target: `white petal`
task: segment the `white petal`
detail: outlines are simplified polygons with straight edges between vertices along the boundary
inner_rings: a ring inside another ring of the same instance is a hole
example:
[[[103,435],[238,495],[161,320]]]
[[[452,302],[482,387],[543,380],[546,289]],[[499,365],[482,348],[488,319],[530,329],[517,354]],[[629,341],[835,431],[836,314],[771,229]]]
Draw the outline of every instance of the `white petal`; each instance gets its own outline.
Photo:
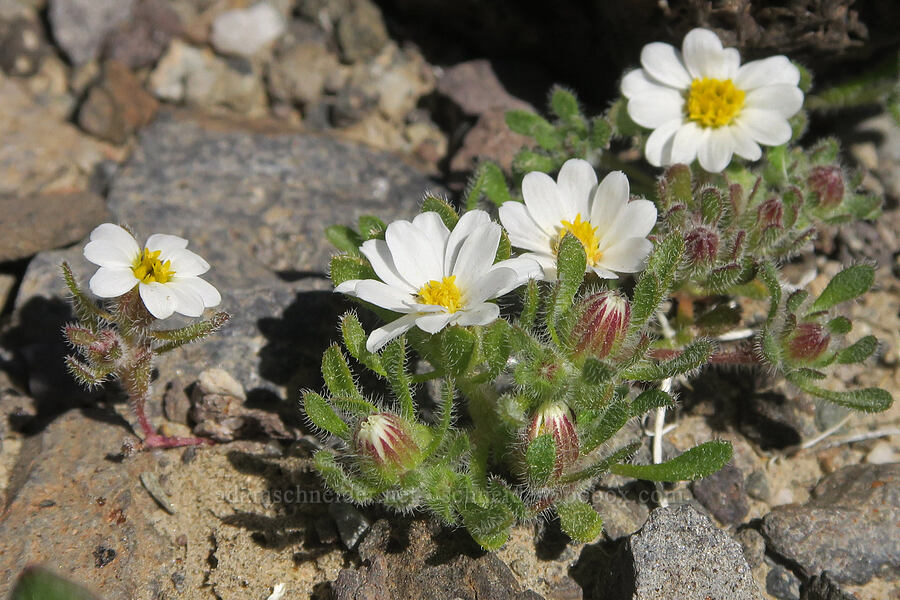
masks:
[[[645,238],[629,238],[621,241],[604,252],[598,266],[613,271],[627,273],[633,273],[645,269],[647,257],[653,248],[653,244]]]
[[[679,117],[661,125],[654,130],[648,138],[645,147],[645,156],[650,164],[657,167],[665,165],[671,164],[671,148],[675,134],[682,124],[682,119],[679,114]]]
[[[577,212],[573,201],[561,194],[557,185],[547,174],[538,172],[530,172],[523,178],[522,191],[525,204],[534,221],[549,235],[554,235],[562,220],[573,220]]]
[[[126,230],[120,226],[109,223],[105,223],[96,227],[92,232],[90,236],[90,241],[106,241],[120,247],[130,255],[134,255],[140,253],[141,249],[132,235]]]
[[[221,296],[217,289],[210,283],[198,277],[182,278],[177,276],[173,279],[179,286],[190,289],[200,297],[205,307],[208,308],[214,307],[219,305],[221,301]]]
[[[747,63],[741,67],[735,79],[735,84],[742,90],[752,90],[758,87],[775,84],[786,84],[797,86],[800,80],[800,73],[796,66],[792,64],[787,57],[780,55]]]
[[[462,326],[485,325],[493,322],[499,317],[500,311],[499,306],[493,303],[482,303],[473,307],[459,312],[455,314],[454,323]]]
[[[649,91],[633,97],[627,102],[627,111],[632,120],[639,125],[652,129],[682,116],[685,99],[679,91],[669,88],[658,88],[657,90]]]
[[[465,303],[467,306],[479,304],[502,295],[515,287],[521,281],[513,269],[503,268],[492,270],[465,288]]]
[[[562,195],[567,196],[573,200],[577,212],[586,219],[588,214],[588,204],[593,189],[597,184],[597,175],[590,163],[581,159],[570,159],[563,164],[557,178],[557,185]]]
[[[397,220],[388,225],[385,235],[386,241],[398,273],[413,286],[417,289],[429,281],[441,279],[444,273],[439,255],[436,240],[429,240],[422,231],[407,221]]]
[[[130,267],[126,268],[114,268],[100,267],[89,281],[89,286],[93,294],[102,298],[112,298],[120,296],[133,288],[139,281],[134,275]]]
[[[484,210],[472,210],[463,214],[450,234],[447,240],[443,257],[443,273],[450,274],[459,252],[464,241],[477,229],[481,226],[491,222],[490,216]]]
[[[733,137],[728,128],[722,127],[708,132],[706,139],[700,146],[698,150],[698,160],[702,168],[711,173],[719,173],[730,163],[733,155]]]
[[[418,290],[413,285],[401,276],[397,270],[392,256],[387,244],[384,240],[372,239],[364,242],[361,247],[361,252],[370,262],[376,274],[383,281],[392,287],[405,290],[410,293],[414,293]]]
[[[518,248],[540,252],[550,252],[550,236],[534,222],[524,204],[510,200],[499,207],[499,217],[503,226],[507,231],[512,245]]]
[[[650,77],[644,69],[635,69],[626,74],[623,78],[620,87],[623,96],[627,98],[631,98],[646,92],[656,91],[662,89],[672,89],[671,86],[667,86]],[[685,79],[689,83],[690,79]]]
[[[541,268],[543,275],[538,277],[543,281],[547,281],[552,282],[557,280],[557,266],[556,257],[550,254],[526,253],[518,258],[530,259],[536,262]]]
[[[158,319],[165,319],[171,316],[174,312],[177,305],[175,293],[165,285],[157,282],[147,283],[139,283],[139,294],[146,308],[152,315]]]
[[[502,269],[511,269],[516,272],[516,277],[518,282],[514,287],[526,282],[530,279],[542,277],[542,270],[541,265],[529,256],[523,255],[496,263],[491,270]],[[504,290],[501,294],[505,293],[510,290]]]
[[[131,268],[140,255],[140,251],[135,242],[133,253],[130,247],[115,243],[106,239],[99,239],[88,242],[85,246],[84,251],[84,255],[87,260],[101,267],[122,268]]]
[[[671,164],[678,163],[683,163],[689,165],[695,160],[700,145],[704,142],[706,130],[697,125],[695,122],[686,122],[677,130],[673,138],[670,158]]]
[[[366,343],[366,347],[369,352],[376,352],[392,340],[409,330],[415,324],[416,314],[410,314],[399,318],[373,331],[369,336]]]
[[[618,275],[611,271],[595,266],[593,267],[588,267],[588,271],[589,270],[596,274],[599,278],[604,279],[617,279]]]
[[[413,299],[410,294],[392,287],[382,282],[369,279],[371,280],[360,280],[356,283],[352,294],[348,294],[381,307],[397,312],[409,312],[409,307],[410,303]]]
[[[171,267],[177,276],[184,277],[194,277],[207,272],[210,268],[209,263],[193,252],[183,248],[178,249],[170,249],[160,253],[159,259],[164,262],[167,260],[171,262]]]
[[[627,178],[622,171],[613,171],[604,177],[596,190],[592,206],[590,221],[591,225],[597,228],[597,235],[602,239],[628,201],[630,193],[630,186]]]
[[[448,312],[443,312],[439,313],[436,313],[424,315],[418,315],[415,321],[416,326],[428,333],[432,334],[436,333],[445,327],[449,322],[453,316],[453,314]]]
[[[785,118],[776,112],[766,110],[746,108],[742,110],[735,122],[758,143],[770,146],[776,146],[786,143],[792,135],[791,127]]]
[[[169,251],[186,248],[188,244],[188,240],[177,236],[165,234],[153,234],[146,241],[145,247],[152,251],[161,250],[163,255],[169,252]]]
[[[740,52],[735,48],[725,48],[723,51],[723,64],[724,70],[723,75],[719,78],[732,80],[738,75],[740,68]]]
[[[436,211],[427,211],[416,216],[412,221],[414,225],[424,232],[428,238],[436,241],[435,245],[440,249],[440,254],[443,255],[443,250],[446,245],[450,232]]]
[[[728,66],[728,60],[724,53],[721,42],[715,33],[707,29],[697,28],[690,31],[685,37],[682,44],[682,50],[684,61],[688,71],[693,78],[709,77],[719,79],[724,79],[728,78],[727,70]]]
[[[777,112],[785,118],[789,118],[798,112],[802,106],[804,97],[800,89],[794,85],[786,84],[773,84],[759,87],[747,93],[745,98],[744,109],[750,109],[755,108]]]
[[[204,302],[200,295],[189,285],[184,285],[185,281],[174,280],[164,284],[170,293],[174,295],[176,305],[174,311],[189,317],[198,317],[202,315],[204,310]]]
[[[641,52],[641,64],[650,76],[660,82],[678,89],[685,89],[691,84],[691,78],[686,69],[680,52],[668,43],[654,42],[644,46]]]
[[[733,146],[735,154],[751,161],[758,160],[762,154],[760,146],[755,142],[747,131],[739,124],[735,123],[728,127],[733,139]]]
[[[602,251],[614,245],[620,240],[635,237],[646,237],[656,224],[657,216],[657,209],[652,201],[640,199],[629,202],[622,208],[606,235],[602,240],[598,249]]]
[[[451,274],[457,277],[457,285],[465,285],[475,280],[488,271],[493,263],[501,235],[501,227],[495,223],[489,222],[480,226],[467,236],[461,245],[456,260],[452,266]]]

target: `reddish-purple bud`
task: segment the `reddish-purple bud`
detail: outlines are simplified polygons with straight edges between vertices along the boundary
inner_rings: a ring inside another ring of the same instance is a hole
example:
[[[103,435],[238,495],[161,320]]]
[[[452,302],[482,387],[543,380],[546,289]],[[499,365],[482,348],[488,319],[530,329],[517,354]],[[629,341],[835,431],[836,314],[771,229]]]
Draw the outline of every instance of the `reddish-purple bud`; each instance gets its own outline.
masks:
[[[575,463],[579,456],[579,441],[573,413],[566,404],[559,402],[547,403],[533,416],[527,432],[527,438],[529,442],[541,435],[548,434],[552,435],[556,448],[556,456],[554,468],[554,478],[559,478],[565,470]]]
[[[814,192],[818,200],[819,206],[829,208],[839,205],[843,199],[845,189],[842,171],[838,166],[820,166],[812,169],[808,177],[807,182],[810,190]]]
[[[627,297],[617,292],[605,291],[592,294],[581,301],[576,309],[578,316],[572,331],[575,350],[580,354],[588,354],[599,359],[607,357],[625,338],[630,322],[631,310]]]
[[[686,253],[690,261],[695,264],[706,263],[712,262],[717,255],[719,244],[719,237],[715,231],[705,227],[700,226],[693,229],[685,238],[685,247]]]
[[[830,335],[823,326],[817,323],[800,323],[789,337],[787,344],[787,352],[790,358],[802,362],[812,362],[821,357],[827,349],[830,342]]]
[[[376,471],[389,480],[396,480],[400,475],[416,467],[421,458],[421,450],[414,438],[410,424],[400,417],[389,413],[378,413],[367,416],[360,424],[354,437],[356,453],[369,461]]]
[[[764,230],[771,227],[782,228],[783,224],[784,205],[778,198],[774,197],[767,200],[758,207],[758,220],[760,228]]]

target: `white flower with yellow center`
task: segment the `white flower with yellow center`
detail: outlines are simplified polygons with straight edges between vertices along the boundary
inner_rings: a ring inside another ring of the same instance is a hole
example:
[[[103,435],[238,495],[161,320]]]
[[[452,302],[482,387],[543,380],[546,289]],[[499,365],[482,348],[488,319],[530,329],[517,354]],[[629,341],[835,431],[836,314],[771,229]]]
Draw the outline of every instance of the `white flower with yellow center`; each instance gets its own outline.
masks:
[[[533,261],[521,258],[508,259],[494,264],[502,230],[484,211],[475,210],[464,213],[451,233],[436,212],[425,212],[415,217],[412,222],[401,220],[393,222],[386,228],[384,240],[367,240],[360,248],[381,280],[350,280],[340,283],[335,290],[404,315],[371,333],[367,341],[367,350],[374,352],[414,326],[433,334],[452,324],[465,326],[489,324],[499,317],[499,305],[488,301],[508,292],[540,274],[540,267]]]
[[[645,45],[641,53],[641,68],[630,72],[622,80],[621,91],[628,100],[627,111],[634,122],[653,131],[647,140],[644,154],[653,166],[665,166],[677,163],[691,164],[696,158],[704,170],[716,173],[722,171],[731,161],[733,153],[752,161],[761,158],[760,145],[775,146],[786,143],[793,133],[787,120],[801,109],[804,94],[798,87],[800,72],[785,56],[775,56],[741,65],[739,52],[733,48],[724,48],[714,32],[704,29],[694,29],[685,36],[680,52],[669,44],[657,42]]]
[[[89,282],[91,291],[97,296],[103,298],[119,297],[136,287],[147,310],[158,319],[166,319],[176,312],[189,317],[200,317],[205,308],[217,306],[222,299],[216,288],[198,276],[209,270],[210,265],[198,255],[186,249],[189,241],[173,235],[155,234],[149,237],[143,249],[126,229],[106,222],[94,229],[84,249],[86,259],[100,267]]]
[[[633,273],[642,270],[653,245],[646,237],[655,225],[657,214],[654,204],[647,200],[629,201],[631,187],[623,172],[611,172],[598,185],[596,173],[589,163],[580,159],[569,159],[562,167],[556,181],[542,172],[529,172],[522,181],[523,203],[511,201],[503,204],[499,210],[500,220],[509,235],[512,245],[527,251],[523,256],[536,260],[543,269],[545,281],[555,280],[557,275],[556,263],[559,244],[566,233],[571,233],[583,244],[587,259],[586,270],[606,279],[617,278],[617,273]]]

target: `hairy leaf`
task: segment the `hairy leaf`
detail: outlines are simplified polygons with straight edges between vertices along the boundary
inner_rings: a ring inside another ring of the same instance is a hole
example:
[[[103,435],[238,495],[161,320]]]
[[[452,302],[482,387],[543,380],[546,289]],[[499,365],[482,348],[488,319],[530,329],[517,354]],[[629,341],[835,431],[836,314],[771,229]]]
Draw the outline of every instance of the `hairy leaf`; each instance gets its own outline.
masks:
[[[845,269],[837,274],[826,287],[820,296],[814,301],[809,310],[810,313],[829,309],[837,304],[851,300],[860,296],[869,290],[874,282],[874,269],[871,265],[861,264]]]
[[[666,462],[649,465],[620,464],[611,466],[610,471],[616,474],[643,480],[669,482],[695,480],[709,475],[717,471],[727,463],[732,457],[732,447],[729,442],[717,440],[703,443]]]
[[[350,432],[348,425],[335,413],[324,397],[314,392],[308,391],[303,396],[304,410],[312,423],[318,427],[334,435],[343,439],[349,438]]]
[[[582,501],[569,501],[556,504],[556,511],[559,516],[561,529],[573,539],[585,543],[593,542],[603,531],[603,521],[600,515],[588,504]]]

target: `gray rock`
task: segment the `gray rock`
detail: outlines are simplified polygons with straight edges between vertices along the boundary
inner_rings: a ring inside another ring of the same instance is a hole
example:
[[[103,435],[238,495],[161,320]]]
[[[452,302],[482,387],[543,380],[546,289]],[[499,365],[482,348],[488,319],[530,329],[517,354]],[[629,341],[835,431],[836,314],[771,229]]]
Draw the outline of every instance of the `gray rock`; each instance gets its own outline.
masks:
[[[442,76],[438,79],[436,87],[437,92],[448,98],[467,116],[479,116],[492,109],[511,110],[515,109],[528,110],[534,112],[535,108],[526,102],[511,95],[499,80],[490,61],[483,58],[459,63],[445,70]]]
[[[329,513],[334,520],[336,526],[341,540],[345,547],[352,550],[370,527],[370,523],[361,512],[352,505],[342,502],[329,503],[328,509]]]
[[[744,485],[748,495],[752,498],[765,502],[769,501],[771,497],[771,493],[768,482],[768,478],[763,470],[755,470],[747,475]]]
[[[761,534],[755,529],[749,528],[743,528],[735,534],[735,538],[741,545],[745,557],[750,567],[755,568],[763,562],[765,555],[765,540]]]
[[[728,464],[717,472],[700,480],[693,482],[691,487],[695,497],[721,522],[730,525],[740,524],[750,511],[744,487],[744,477],[740,470],[732,464]]]
[[[868,464],[847,466],[825,477],[814,490],[812,499],[806,505],[790,505],[777,507],[764,518],[762,532],[767,537],[770,550],[799,565],[809,577],[827,569],[838,582],[861,584],[880,574],[896,574],[900,566],[900,538],[895,530],[900,518],[900,463],[878,465]]]
[[[143,68],[153,65],[163,53],[171,40],[182,32],[182,26],[179,17],[167,0],[139,0],[134,9],[131,19],[119,27],[109,36],[104,49],[104,57],[122,62],[133,69]]]
[[[459,598],[476,598],[480,600],[542,600],[541,596],[530,590],[523,590],[506,564],[493,553],[484,553],[475,548],[465,532],[450,533],[420,520],[392,525],[380,519],[359,546],[359,554],[364,564],[357,568],[342,570],[331,586],[335,600],[373,600],[387,598],[395,600],[445,600]]]
[[[98,57],[106,38],[117,26],[130,18],[135,4],[135,0],[50,0],[48,15],[54,38],[74,65],[80,65]]]
[[[799,600],[799,595],[800,581],[795,575],[780,565],[774,565],[766,575],[766,591],[779,600]]]
[[[828,572],[823,572],[820,576],[812,577],[801,593],[801,600],[857,600],[857,596],[844,591],[837,582],[835,582]]]
[[[335,33],[342,57],[347,62],[353,63],[367,60],[375,56],[388,41],[387,30],[380,9],[370,0],[350,0],[350,9],[340,17]]]
[[[20,17],[8,21],[0,21],[0,66],[7,74],[19,77],[29,77],[38,72],[45,56],[50,52],[42,29],[35,19]]]
[[[694,600],[707,598],[737,600],[761,600],[761,595],[739,544],[688,504],[655,509],[641,531],[630,538],[627,545],[627,559],[622,567],[617,587],[625,598],[631,588],[633,600]],[[596,588],[597,597],[608,597],[601,584]]]
[[[90,90],[79,111],[78,118],[79,125],[86,131],[96,136],[117,144],[124,144],[130,136],[153,119],[158,108],[158,101],[147,92],[125,64],[115,60],[109,60],[104,66],[102,78]]]
[[[642,527],[649,514],[649,510],[645,504],[630,498],[625,494],[613,489],[602,489],[594,492],[591,499],[593,507],[602,515],[604,534],[611,540],[616,540],[634,533]]]
[[[316,41],[299,43],[283,51],[270,63],[267,81],[270,94],[277,100],[305,105],[314,103],[320,99],[329,73],[338,68],[338,58],[328,51],[323,44]]]

